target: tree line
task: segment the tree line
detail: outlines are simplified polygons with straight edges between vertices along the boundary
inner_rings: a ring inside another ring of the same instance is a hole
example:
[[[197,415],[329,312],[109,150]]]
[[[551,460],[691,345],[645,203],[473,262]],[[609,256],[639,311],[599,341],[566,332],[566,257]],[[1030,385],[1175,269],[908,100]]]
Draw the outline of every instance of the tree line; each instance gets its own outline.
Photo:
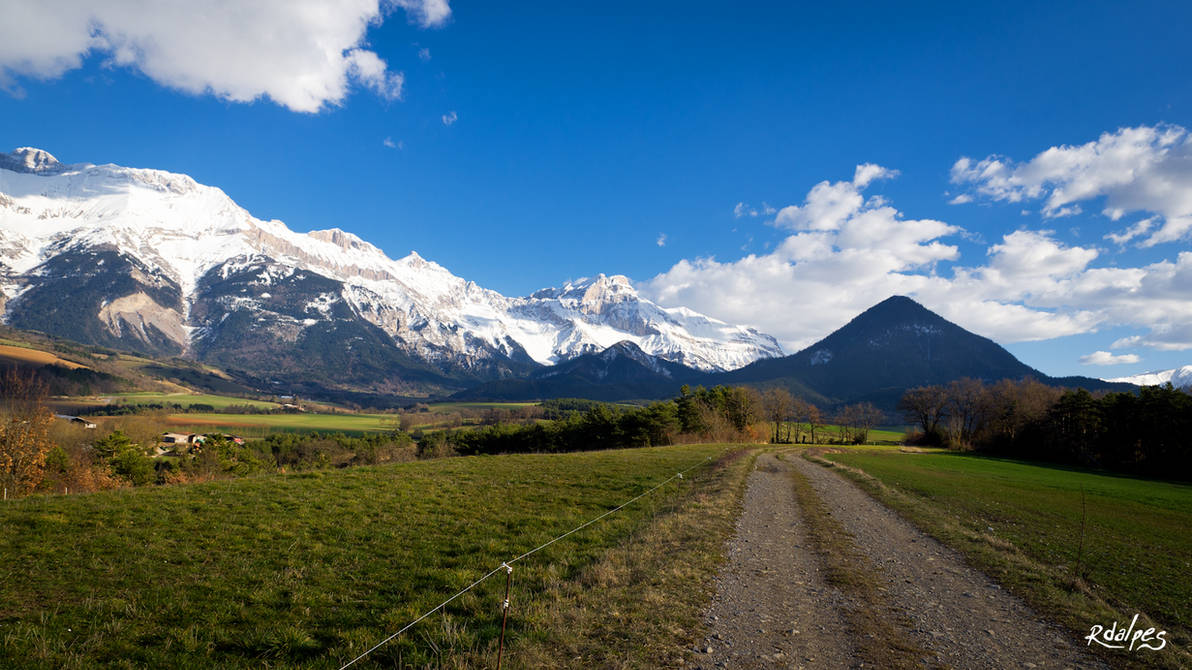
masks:
[[[710,441],[721,442],[825,443],[829,441],[861,443],[867,440],[869,431],[883,419],[883,414],[869,402],[846,406],[830,416],[815,405],[792,396],[786,389],[775,388],[762,391],[749,387],[714,386],[692,388],[684,384],[676,398],[639,407],[629,407],[582,400],[558,400],[545,404],[544,414],[552,419],[521,423],[499,423],[475,429],[432,432],[418,437],[419,453],[440,453],[479,454],[556,452],[669,445],[682,442]],[[837,424],[835,431],[828,428],[830,421]]]
[[[976,450],[991,454],[1093,467],[1128,473],[1187,480],[1192,478],[1192,396],[1169,385],[1144,387],[1137,392],[1116,392],[1093,394],[1083,389],[1056,389],[1031,379],[1005,380],[990,384],[974,379],[960,379],[949,384],[912,388],[903,395],[898,406],[915,430],[908,440],[921,444]]]

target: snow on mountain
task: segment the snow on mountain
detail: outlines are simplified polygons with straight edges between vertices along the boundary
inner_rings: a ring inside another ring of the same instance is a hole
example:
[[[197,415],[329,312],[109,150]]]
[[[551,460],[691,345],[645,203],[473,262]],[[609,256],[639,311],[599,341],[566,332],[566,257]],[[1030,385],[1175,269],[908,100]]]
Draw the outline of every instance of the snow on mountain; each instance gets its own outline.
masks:
[[[1141,386],[1160,386],[1170,382],[1176,388],[1185,388],[1192,387],[1192,365],[1187,365],[1170,370],[1150,372],[1129,376],[1110,379],[1104,381],[1129,383]]]
[[[362,318],[384,330],[401,349],[426,361],[460,363],[498,356],[546,364],[606,348],[627,339],[651,355],[703,370],[726,370],[784,353],[774,339],[749,328],[731,325],[683,308],[664,308],[640,297],[626,277],[602,275],[543,290],[523,298],[510,298],[467,281],[415,253],[393,260],[373,245],[338,228],[298,234],[280,221],[256,219],[216,187],[201,185],[187,175],[112,165],[62,164],[46,151],[25,147],[0,156],[0,306],[7,318],[21,296],[66,266],[93,279],[97,269],[86,267],[131,258],[129,269],[142,287],[158,287],[165,294],[139,288],[126,295],[107,295],[97,308],[106,328],[118,337],[138,329],[171,340],[185,353],[211,331],[212,323],[198,324],[190,313],[205,285],[253,267],[252,293],[240,283],[237,296],[220,296],[220,304],[231,310],[259,310],[271,297],[269,285],[298,271],[314,273],[343,285],[338,295],[311,296],[305,309],[310,318],[291,318],[288,327],[303,328],[328,314],[328,302],[343,301]],[[117,257],[96,256],[96,250],[115,250]]]

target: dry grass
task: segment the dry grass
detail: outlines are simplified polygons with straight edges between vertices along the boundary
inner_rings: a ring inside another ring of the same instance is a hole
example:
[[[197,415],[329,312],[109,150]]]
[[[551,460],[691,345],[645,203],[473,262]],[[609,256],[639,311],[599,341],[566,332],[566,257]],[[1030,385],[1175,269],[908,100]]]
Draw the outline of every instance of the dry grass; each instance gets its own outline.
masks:
[[[14,360],[24,363],[31,363],[39,365],[59,365],[71,369],[87,369],[87,366],[64,359],[50,352],[25,347],[0,344],[0,359]]]
[[[741,448],[728,453],[693,480],[686,494],[656,507],[653,520],[621,544],[611,549],[571,581],[560,576],[551,581],[549,591],[519,602],[515,578],[513,615],[526,623],[507,651],[508,667],[541,668],[644,668],[679,667],[691,661],[691,648],[705,632],[701,617],[715,590],[713,579],[723,563],[725,545],[734,530],[747,477],[757,453]],[[485,667],[484,658],[473,656],[474,666]]]

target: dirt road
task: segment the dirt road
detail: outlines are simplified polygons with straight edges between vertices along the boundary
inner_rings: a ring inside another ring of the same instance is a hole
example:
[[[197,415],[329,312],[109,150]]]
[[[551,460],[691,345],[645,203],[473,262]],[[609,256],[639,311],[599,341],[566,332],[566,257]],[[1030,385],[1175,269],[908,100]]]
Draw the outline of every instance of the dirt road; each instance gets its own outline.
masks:
[[[859,628],[850,613],[859,608],[882,612],[887,628],[918,650],[909,657],[913,665],[955,668],[1101,668],[1102,664],[986,576],[966,565],[959,555],[931,539],[834,472],[791,454],[782,458],[763,453],[749,479],[736,534],[729,547],[729,560],[718,580],[718,592],[705,618],[711,632],[694,654],[697,668],[866,668],[856,636],[872,634]],[[874,580],[877,601],[829,584],[820,545],[810,540],[794,490],[792,470],[802,474],[847,537],[837,538],[852,545]]]

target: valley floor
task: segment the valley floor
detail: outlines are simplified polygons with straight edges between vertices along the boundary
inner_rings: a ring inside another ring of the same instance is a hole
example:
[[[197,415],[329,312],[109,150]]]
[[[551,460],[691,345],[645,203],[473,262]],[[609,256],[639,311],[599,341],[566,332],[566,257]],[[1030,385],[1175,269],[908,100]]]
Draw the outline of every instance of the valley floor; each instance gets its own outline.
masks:
[[[1152,667],[1181,667],[1186,656],[1181,605],[1102,577],[1093,586],[1128,623],[1136,603],[1173,630],[1166,652],[1090,654],[1077,631],[1092,622],[1110,624],[1103,610],[1071,608],[1032,596],[1030,587],[974,558],[971,549],[931,524],[976,519],[959,503],[933,505],[926,521],[845,471],[791,448],[690,445],[594,452],[456,458],[74,496],[36,496],[0,504],[0,667],[338,667],[495,565],[632,499],[639,501],[517,565],[505,658],[509,667],[540,668],[860,668],[1094,668],[1145,663]],[[959,455],[901,453],[898,449],[863,447],[825,455],[864,466],[911,498],[941,482],[943,491],[998,505],[1003,517],[988,522],[1067,542],[1058,521],[1031,517],[1023,509],[1056,508],[1051,497],[1036,505],[1028,493],[1055,496],[1057,480],[1087,487],[1098,547],[1145,543],[1152,557],[1130,561],[1137,572],[1161,574],[1168,559],[1186,561],[1185,534],[1158,532],[1192,519],[1192,492],[1187,487]],[[493,667],[504,579],[487,583],[360,662],[357,667]],[[1026,541],[999,540],[1032,580],[1056,589],[1061,580]],[[1141,526],[1115,530],[1107,520],[1125,508]],[[992,481],[1027,486],[1017,493],[975,484],[988,469]],[[1189,580],[1175,576],[1163,598],[1181,599]],[[958,480],[940,479],[943,466],[953,467]],[[1118,563],[1098,554],[1098,570]],[[648,498],[633,498],[670,480]]]

